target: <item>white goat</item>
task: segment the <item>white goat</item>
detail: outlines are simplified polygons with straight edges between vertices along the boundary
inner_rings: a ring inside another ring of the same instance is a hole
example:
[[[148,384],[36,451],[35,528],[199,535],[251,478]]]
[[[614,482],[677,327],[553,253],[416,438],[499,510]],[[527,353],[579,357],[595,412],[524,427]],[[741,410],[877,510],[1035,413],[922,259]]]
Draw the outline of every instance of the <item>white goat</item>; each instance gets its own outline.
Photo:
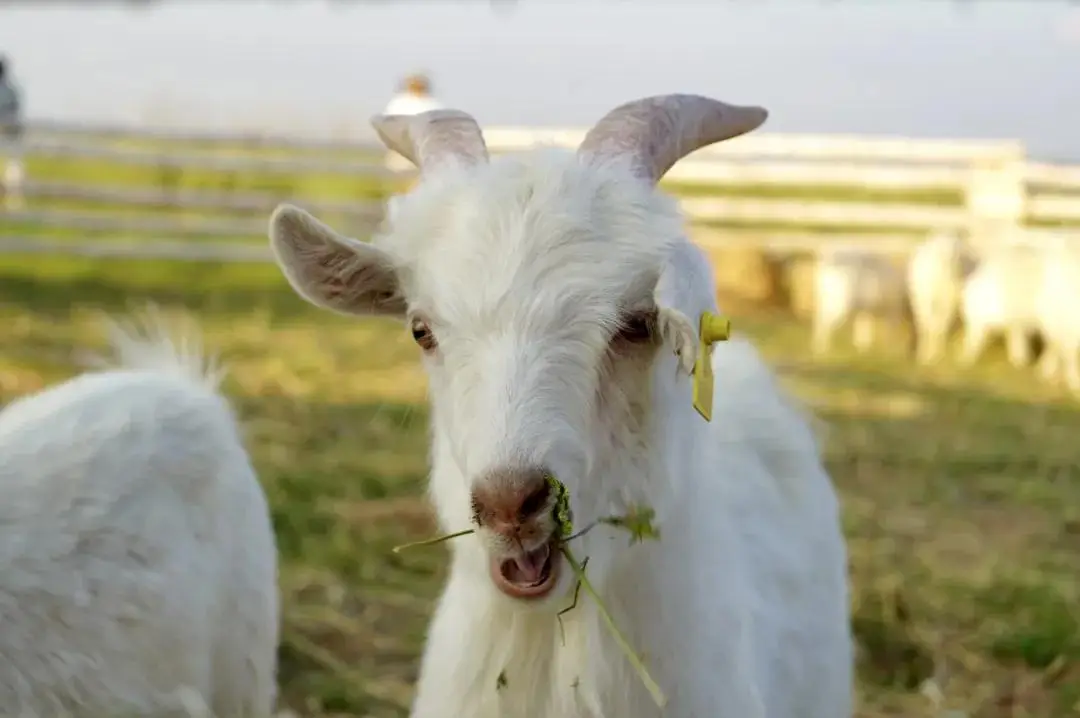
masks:
[[[1028,365],[1031,361],[1030,335],[1040,329],[1036,300],[1043,282],[1044,260],[1044,249],[1024,244],[1000,244],[986,249],[978,266],[970,275],[962,291],[961,310],[964,323],[964,340],[960,359],[963,364],[969,365],[975,362],[984,350],[990,337],[997,332],[1005,333],[1009,362],[1017,368]]]
[[[1045,247],[1042,252],[1044,263],[1042,278],[1035,301],[1038,326],[1044,340],[1044,350],[1040,361],[1039,372],[1045,379],[1054,380],[1061,374],[1072,393],[1080,394],[1080,316],[1076,309],[1080,304],[1080,250],[1062,242]]]
[[[661,538],[631,545],[621,531],[603,525],[570,542],[597,589],[668,695],[667,715],[688,718],[839,718],[851,715],[852,663],[844,548],[837,499],[806,419],[785,397],[751,344],[739,339],[715,347],[717,410],[709,424],[690,405],[698,316],[716,308],[710,266],[688,239],[675,202],[657,191],[654,184],[679,158],[700,147],[748,132],[763,123],[766,112],[685,94],[640,99],[615,109],[588,132],[577,153],[548,147],[489,160],[480,129],[470,115],[452,110],[374,120],[382,140],[422,168],[420,184],[397,200],[386,231],[370,245],[341,235],[296,207],[280,206],[270,221],[271,242],[281,268],[297,292],[318,306],[357,316],[386,315],[408,321],[429,375],[433,421],[431,494],[444,530],[478,529],[452,543],[452,569],[429,630],[412,715],[417,718],[602,718],[647,718],[661,715],[584,594],[559,623],[556,614],[570,605],[576,578],[560,552],[546,475],[558,476],[567,487],[578,528],[641,503],[654,508]]]
[[[157,326],[144,333],[113,323],[119,368],[86,373],[49,389],[16,400],[0,412],[0,648],[0,704],[6,714],[24,716],[177,716],[262,717],[271,715],[274,703],[278,620],[275,543],[265,497],[250,464],[228,403],[216,390],[219,374],[186,342],[178,349]]]
[[[850,318],[853,325],[853,343],[858,351],[865,353],[873,343],[875,317],[886,317],[901,322],[909,318],[908,300],[903,272],[881,254],[856,248],[826,248],[821,252],[815,270],[815,301],[813,331],[813,348],[815,353],[822,354],[828,351],[833,334]]]
[[[923,364],[930,364],[944,357],[949,333],[958,317],[964,284],[976,267],[976,258],[971,248],[963,237],[953,232],[940,232],[932,235],[912,252],[907,265],[907,283],[912,315],[917,338],[916,347],[918,361]]]

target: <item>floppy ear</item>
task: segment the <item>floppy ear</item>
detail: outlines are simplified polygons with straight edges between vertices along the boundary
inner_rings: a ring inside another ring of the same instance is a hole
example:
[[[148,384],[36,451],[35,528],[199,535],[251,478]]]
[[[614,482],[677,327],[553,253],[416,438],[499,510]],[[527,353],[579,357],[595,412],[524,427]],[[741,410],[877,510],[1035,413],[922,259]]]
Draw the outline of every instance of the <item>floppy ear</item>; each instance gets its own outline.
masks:
[[[343,314],[363,315],[405,316],[406,303],[401,291],[398,274],[390,255],[375,246],[341,235],[305,211],[284,203],[274,211],[270,219],[269,232],[270,241],[277,263],[295,291],[312,304]]]

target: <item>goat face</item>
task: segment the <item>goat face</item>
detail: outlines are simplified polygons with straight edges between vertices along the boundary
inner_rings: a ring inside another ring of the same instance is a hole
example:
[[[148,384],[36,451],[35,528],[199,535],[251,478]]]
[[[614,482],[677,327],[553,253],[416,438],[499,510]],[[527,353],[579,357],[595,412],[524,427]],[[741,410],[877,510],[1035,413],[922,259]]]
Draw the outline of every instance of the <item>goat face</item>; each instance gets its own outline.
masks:
[[[371,245],[345,238],[295,207],[279,207],[271,221],[271,242],[283,271],[299,294],[321,306],[345,313],[402,317],[422,351],[430,382],[433,423],[433,492],[443,525],[459,529],[472,521],[486,548],[483,560],[495,586],[510,597],[547,603],[569,590],[574,578],[561,569],[551,476],[566,486],[579,527],[611,510],[636,476],[647,474],[654,379],[692,368],[697,333],[685,314],[709,294],[710,280],[678,275],[692,254],[694,269],[703,265],[682,240],[682,221],[673,203],[642,179],[671,157],[651,158],[630,152],[618,142],[649,145],[600,122],[577,154],[548,150],[489,160],[474,122],[456,111],[437,111],[413,119],[393,118],[379,129],[387,143],[424,167],[424,181],[396,201],[385,231]],[[731,117],[744,109],[714,103],[714,112],[724,111],[728,124],[709,135],[759,125],[765,116]],[[664,344],[681,359],[677,361],[658,349]],[[685,152],[695,148],[683,138]]]
[[[681,232],[681,220],[669,202],[648,186],[581,165],[572,155],[542,153],[525,158],[502,158],[484,166],[432,177],[410,195],[399,198],[394,220],[374,246],[351,243],[296,209],[278,211],[274,224],[276,235],[296,256],[323,257],[314,264],[353,273],[340,279],[355,302],[358,281],[394,288],[395,299],[382,299],[382,306],[402,318],[420,348],[429,378],[433,422],[435,495],[445,524],[460,527],[465,509],[489,546],[494,583],[511,596],[538,598],[554,591],[558,576],[552,506],[554,500],[547,477],[555,476],[568,488],[579,526],[610,509],[621,488],[597,481],[617,463],[646,452],[651,370],[664,337],[692,360],[694,329],[667,306],[659,308],[654,294],[665,262]],[[671,377],[676,371],[668,351],[661,355]],[[382,255],[379,262],[361,259],[374,251]],[[351,250],[351,255],[332,259],[332,253]]]

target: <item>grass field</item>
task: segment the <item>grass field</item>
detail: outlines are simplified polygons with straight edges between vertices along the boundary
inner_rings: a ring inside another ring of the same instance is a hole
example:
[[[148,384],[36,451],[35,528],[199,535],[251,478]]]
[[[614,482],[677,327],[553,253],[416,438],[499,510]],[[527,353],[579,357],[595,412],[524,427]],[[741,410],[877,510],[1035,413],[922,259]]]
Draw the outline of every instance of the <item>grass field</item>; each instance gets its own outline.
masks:
[[[973,716],[1058,718],[1080,712],[1080,408],[1006,366],[998,353],[969,373],[949,365],[916,372],[898,350],[860,359],[841,352],[828,362],[805,361],[806,332],[784,317],[735,312],[736,327],[755,337],[790,385],[829,423],[828,462],[842,495],[850,547],[855,626],[860,645],[859,717],[943,716],[948,708]],[[226,386],[246,424],[251,449],[272,504],[281,553],[285,624],[281,658],[282,700],[302,715],[405,716],[426,621],[442,577],[443,549],[394,557],[391,545],[426,535],[431,526],[422,492],[426,467],[424,380],[408,333],[394,323],[352,321],[316,311],[295,298],[273,266],[233,266],[3,257],[0,261],[0,398],[5,401],[71,375],[82,352],[100,347],[96,310],[122,311],[147,299],[193,311],[233,372]],[[928,679],[945,697],[938,706],[918,688]]]

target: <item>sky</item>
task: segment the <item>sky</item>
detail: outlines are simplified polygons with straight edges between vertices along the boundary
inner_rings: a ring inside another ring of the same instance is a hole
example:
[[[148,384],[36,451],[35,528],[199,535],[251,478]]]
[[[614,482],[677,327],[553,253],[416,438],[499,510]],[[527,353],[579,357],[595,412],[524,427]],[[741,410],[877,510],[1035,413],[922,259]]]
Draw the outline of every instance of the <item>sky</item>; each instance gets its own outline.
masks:
[[[33,118],[207,128],[294,131],[320,136],[368,136],[367,117],[383,108],[399,76],[414,69],[429,69],[442,100],[471,112],[487,125],[584,125],[629,98],[673,91],[697,92],[733,102],[764,105],[771,111],[767,130],[1023,139],[1036,157],[1080,159],[1080,7],[1066,2],[851,2],[758,0],[627,2],[588,0],[523,0],[501,12],[486,2],[204,2],[185,0],[136,9],[124,4],[0,6],[0,50],[9,56]]]

